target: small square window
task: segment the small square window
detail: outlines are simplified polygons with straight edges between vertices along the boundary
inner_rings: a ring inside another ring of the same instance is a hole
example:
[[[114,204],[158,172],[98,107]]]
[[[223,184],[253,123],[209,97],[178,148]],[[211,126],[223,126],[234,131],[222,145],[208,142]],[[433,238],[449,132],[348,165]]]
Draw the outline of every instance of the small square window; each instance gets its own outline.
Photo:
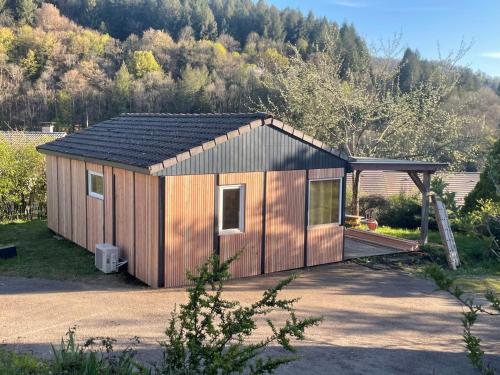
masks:
[[[219,187],[219,234],[239,233],[244,231],[244,214],[245,208],[244,189],[244,185],[229,185]]]
[[[309,181],[309,202],[308,225],[311,226],[336,223],[339,224],[341,215],[341,179],[325,179],[323,180],[313,180]]]
[[[88,172],[87,170],[88,176],[87,174],[88,190],[88,195],[99,199],[103,199],[103,194],[104,189],[103,182],[103,174],[95,172],[89,170]]]

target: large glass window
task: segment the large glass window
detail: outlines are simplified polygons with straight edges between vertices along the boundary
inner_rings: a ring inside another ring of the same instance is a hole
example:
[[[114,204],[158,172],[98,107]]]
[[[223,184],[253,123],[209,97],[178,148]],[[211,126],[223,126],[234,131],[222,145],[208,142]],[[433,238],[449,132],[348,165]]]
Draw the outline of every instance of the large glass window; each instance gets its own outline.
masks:
[[[310,226],[333,223],[340,223],[341,181],[340,179],[327,179],[323,180],[311,180],[309,183],[309,211],[308,215],[309,219],[308,223]]]
[[[88,195],[99,199],[103,199],[103,189],[104,191],[103,182],[103,175],[99,173],[95,172],[89,170],[87,179],[88,183]]]
[[[244,185],[229,185],[219,187],[219,232],[223,234],[225,233],[244,232]]]

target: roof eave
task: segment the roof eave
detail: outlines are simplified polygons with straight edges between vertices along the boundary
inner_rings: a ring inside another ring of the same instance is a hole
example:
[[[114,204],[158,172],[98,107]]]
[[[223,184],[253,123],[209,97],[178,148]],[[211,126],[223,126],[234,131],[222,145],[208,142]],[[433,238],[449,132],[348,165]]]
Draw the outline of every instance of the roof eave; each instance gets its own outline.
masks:
[[[419,172],[435,172],[439,170],[444,169],[449,165],[448,163],[422,162],[410,162],[412,161],[404,162],[405,161],[397,162],[390,162],[381,160],[380,162],[374,160],[369,162],[363,161],[350,161],[349,164],[353,169],[358,170],[390,170],[408,172],[406,171]]]
[[[67,153],[60,152],[44,149],[40,147],[36,147],[37,151],[43,154],[53,156],[62,157],[98,164],[122,169],[140,173],[150,175],[148,174],[152,174],[150,168],[146,167],[142,167],[130,165],[117,162],[98,159]]]

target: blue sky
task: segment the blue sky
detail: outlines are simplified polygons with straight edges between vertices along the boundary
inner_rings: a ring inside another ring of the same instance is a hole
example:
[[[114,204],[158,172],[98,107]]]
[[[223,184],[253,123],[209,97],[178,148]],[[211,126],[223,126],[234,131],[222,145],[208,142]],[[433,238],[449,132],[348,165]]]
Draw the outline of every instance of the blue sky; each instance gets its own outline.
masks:
[[[316,16],[325,16],[332,21],[353,23],[360,34],[371,43],[377,43],[381,40],[387,41],[397,33],[402,35],[401,43],[403,47],[417,48],[424,58],[438,58],[440,49],[442,55],[446,55],[451,51],[458,49],[462,40],[468,43],[473,42],[472,48],[460,63],[475,70],[480,70],[492,76],[500,77],[500,0],[317,0],[311,1],[289,0],[268,0],[279,8],[289,7],[299,9],[306,13],[311,9]]]

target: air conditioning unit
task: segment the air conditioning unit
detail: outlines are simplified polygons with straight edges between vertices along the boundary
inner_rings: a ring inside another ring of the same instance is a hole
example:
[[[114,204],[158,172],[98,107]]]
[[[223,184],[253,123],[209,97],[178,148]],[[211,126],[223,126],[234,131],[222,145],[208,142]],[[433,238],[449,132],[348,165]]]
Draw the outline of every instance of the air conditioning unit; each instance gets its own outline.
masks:
[[[118,247],[112,245],[107,243],[96,244],[95,259],[95,265],[101,272],[108,273],[117,272],[119,267],[119,260],[118,253],[119,255]]]

